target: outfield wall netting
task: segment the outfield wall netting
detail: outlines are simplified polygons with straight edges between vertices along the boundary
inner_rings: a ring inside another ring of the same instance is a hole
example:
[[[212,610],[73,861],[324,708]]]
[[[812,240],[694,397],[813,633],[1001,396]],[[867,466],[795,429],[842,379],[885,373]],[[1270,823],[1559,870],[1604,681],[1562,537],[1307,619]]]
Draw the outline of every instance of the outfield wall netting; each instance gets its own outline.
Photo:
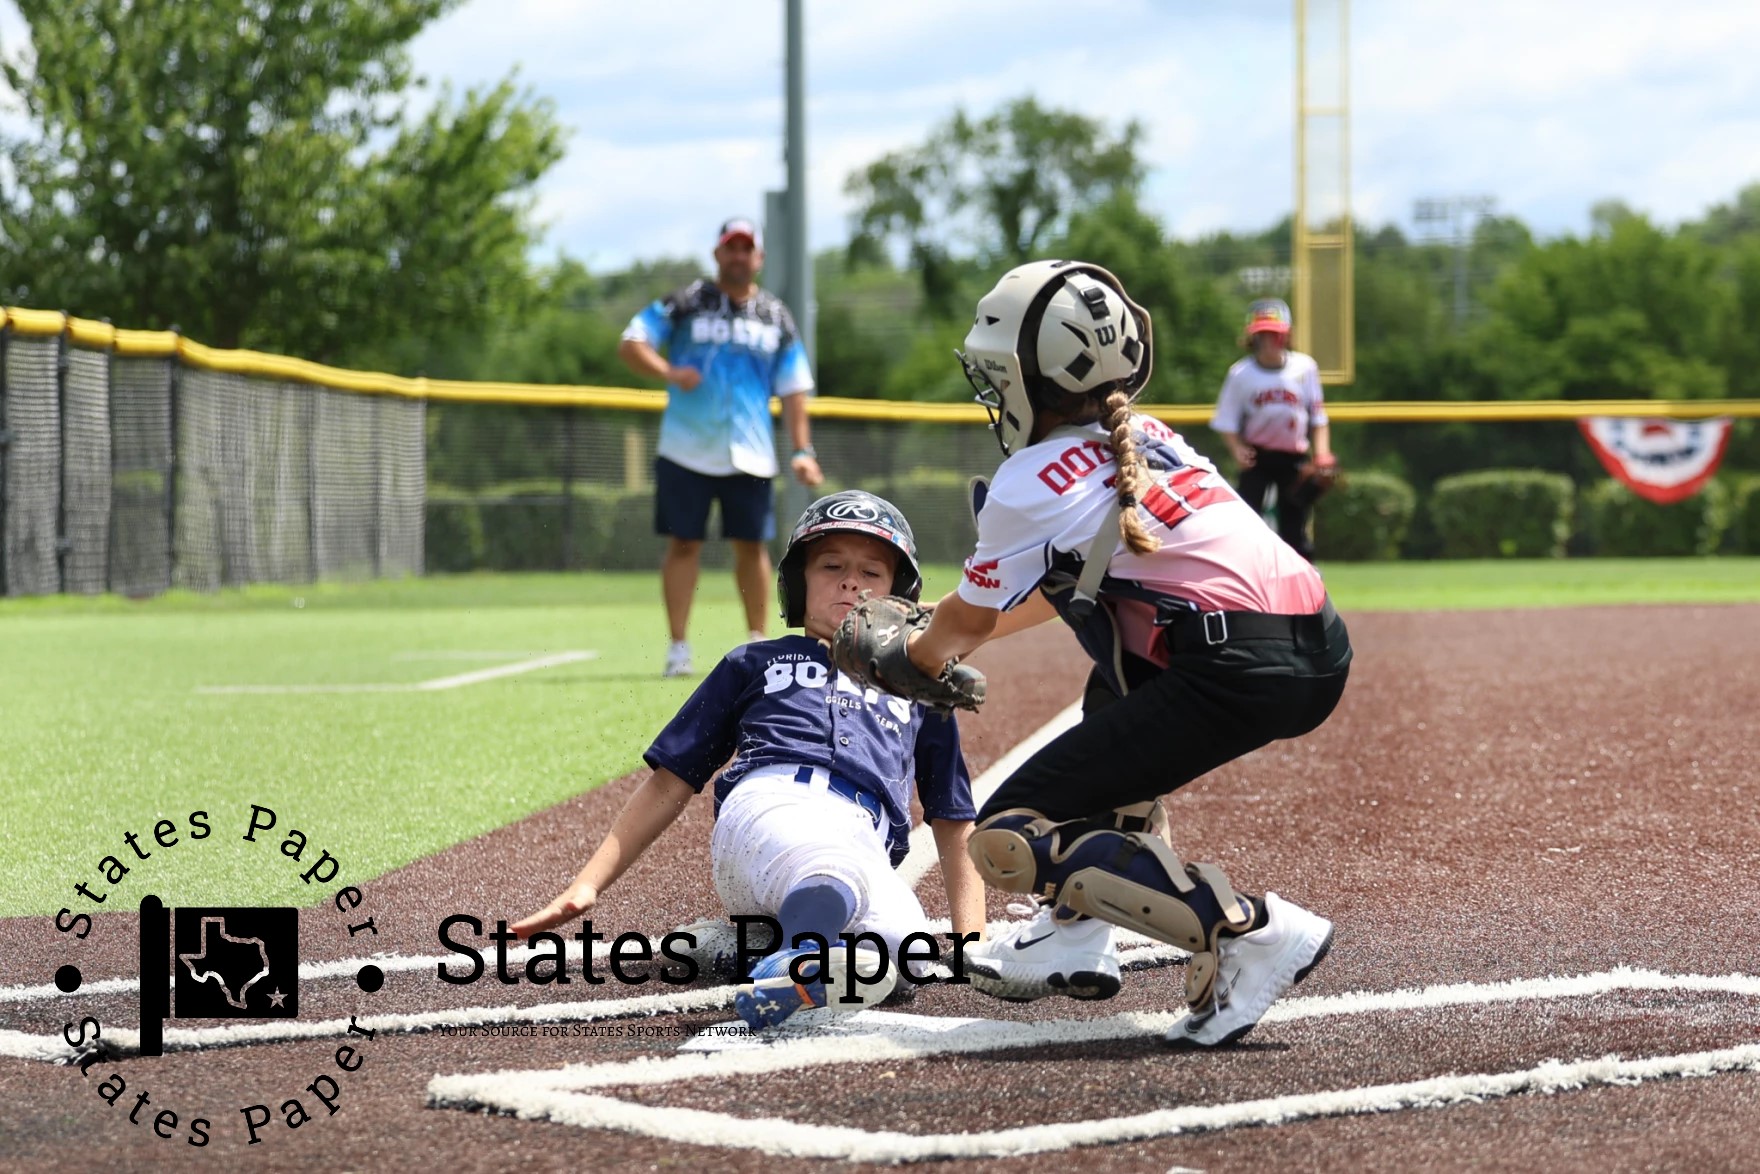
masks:
[[[42,311],[0,309],[0,590],[9,595],[117,593],[145,597],[175,587],[209,591],[225,586],[468,571],[655,570],[663,549],[654,529],[654,457],[665,392],[618,388],[450,382],[344,370],[286,357],[210,348],[167,332],[131,331]],[[1315,524],[1320,559],[1519,556],[1570,553],[1760,553],[1760,475],[1760,438],[1760,401],[1627,401],[1329,403],[1347,481],[1320,504]],[[817,492],[859,487],[887,496],[910,518],[925,562],[958,563],[969,553],[976,533],[967,508],[969,479],[993,473],[1002,457],[977,405],[813,398],[812,435],[827,482]],[[1690,507],[1654,517],[1611,494],[1573,422],[1582,415],[1737,417],[1726,486]],[[1211,406],[1149,404],[1143,406],[1214,455],[1222,448],[1205,426]],[[775,484],[778,542],[814,494],[784,474]],[[1434,491],[1454,474],[1494,468],[1493,484],[1451,485],[1443,510]],[[703,549],[705,566],[728,565],[728,545],[712,540]],[[1509,524],[1544,510],[1543,525]],[[777,451],[792,447],[778,418]]]
[[[134,342],[132,354],[110,329],[46,329],[40,318],[9,310],[0,380],[0,577],[7,595],[114,592],[143,597],[177,586],[203,591],[255,583],[419,574],[423,569],[424,431],[426,404],[422,399],[363,394],[193,365],[152,336]]]

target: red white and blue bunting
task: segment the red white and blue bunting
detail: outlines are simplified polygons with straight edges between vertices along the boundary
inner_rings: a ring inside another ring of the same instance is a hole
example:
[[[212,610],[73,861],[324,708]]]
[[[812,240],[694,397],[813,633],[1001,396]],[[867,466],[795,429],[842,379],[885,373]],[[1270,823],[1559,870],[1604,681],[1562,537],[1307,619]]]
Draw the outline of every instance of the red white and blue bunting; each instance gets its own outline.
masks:
[[[1684,420],[1620,417],[1581,418],[1578,423],[1587,441],[1608,473],[1640,496],[1662,505],[1683,501],[1697,493],[1715,473],[1727,448],[1731,424],[1729,419]]]

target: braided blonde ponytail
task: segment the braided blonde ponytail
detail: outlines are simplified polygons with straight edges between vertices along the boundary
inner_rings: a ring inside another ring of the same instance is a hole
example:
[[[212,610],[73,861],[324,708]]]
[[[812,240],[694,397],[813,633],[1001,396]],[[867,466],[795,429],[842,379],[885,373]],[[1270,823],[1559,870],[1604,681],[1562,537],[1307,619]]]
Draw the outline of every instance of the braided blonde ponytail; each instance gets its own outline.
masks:
[[[1160,541],[1149,534],[1136,508],[1142,497],[1152,486],[1145,464],[1135,445],[1130,426],[1130,396],[1123,390],[1116,389],[1106,396],[1102,409],[1101,423],[1110,433],[1110,443],[1117,465],[1116,487],[1121,508],[1120,517],[1121,537],[1130,551],[1137,554],[1146,554],[1159,549]]]

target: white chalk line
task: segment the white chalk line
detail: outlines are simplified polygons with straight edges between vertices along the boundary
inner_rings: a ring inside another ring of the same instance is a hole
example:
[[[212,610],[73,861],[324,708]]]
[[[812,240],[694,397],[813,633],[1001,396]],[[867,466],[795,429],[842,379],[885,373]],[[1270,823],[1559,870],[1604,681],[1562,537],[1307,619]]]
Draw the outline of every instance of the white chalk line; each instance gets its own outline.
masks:
[[[1422,1080],[1279,1096],[1247,1101],[1157,1110],[1129,1116],[1061,1122],[985,1132],[920,1135],[806,1124],[773,1118],[744,1118],[720,1112],[635,1104],[607,1096],[573,1092],[539,1082],[507,1083],[490,1092],[482,1079],[477,1092],[459,1084],[464,1099],[451,1102],[433,1092],[440,1079],[430,1083],[430,1105],[493,1109],[516,1116],[712,1147],[756,1150],[780,1156],[879,1163],[1006,1157],[1244,1127],[1276,1125],[1320,1117],[1444,1107],[1525,1093],[1546,1095],[1598,1085],[1626,1085],[1667,1077],[1700,1077],[1734,1071],[1760,1071],[1760,1044],[1632,1060],[1614,1056],[1571,1062],[1552,1060],[1518,1071],[1441,1076]]]
[[[1161,1037],[1187,1014],[1183,1008],[1166,1012],[1130,1012],[1100,1019],[1017,1022],[989,1020],[924,1039],[899,1040],[896,1033],[880,1032],[860,1048],[852,1048],[847,1038],[812,1038],[782,1041],[760,1054],[653,1056],[552,1070],[514,1070],[492,1075],[522,1077],[571,1091],[628,1086],[652,1086],[680,1081],[797,1070],[809,1067],[915,1059],[938,1054],[971,1053]],[[1599,996],[1619,991],[1681,991],[1734,994],[1760,998],[1760,976],[1736,974],[1721,976],[1679,975],[1620,967],[1608,972],[1480,984],[1466,983],[1327,996],[1286,998],[1273,1006],[1260,1022],[1266,1024],[1315,1018]]]
[[[860,1035],[845,1031],[776,1041],[767,1047],[690,1053],[543,1070],[519,1070],[437,1077],[428,1085],[428,1101],[434,1107],[482,1109],[699,1145],[757,1150],[784,1156],[876,1162],[1007,1156],[1340,1114],[1440,1106],[1530,1091],[1546,1093],[1587,1086],[1760,1068],[1760,1045],[1636,1060],[1548,1061],[1523,1071],[1458,1076],[1207,1106],[1192,1106],[1128,1116],[967,1134],[918,1135],[745,1118],[726,1113],[633,1104],[592,1090],[787,1072],[840,1064],[910,1061],[931,1056],[1157,1037],[1184,1017],[1181,1013],[1130,1013],[1102,1020],[1019,1023],[979,1021],[925,1030],[890,1021]],[[1588,997],[1620,991],[1717,992],[1760,998],[1760,976],[1675,975],[1623,968],[1596,974],[1287,999],[1272,1007],[1264,1022],[1514,1002]]]
[[[512,676],[594,659],[599,654],[592,650],[577,650],[538,656],[512,663],[411,683],[309,684],[275,685],[219,685],[197,686],[194,692],[204,695],[264,695],[429,692],[449,690]]]
[[[351,1022],[361,1027],[389,1034],[408,1034],[468,1026],[581,1022],[714,1010],[731,1005],[734,987],[719,987],[666,994],[533,1005],[465,1008],[463,1020],[459,1012],[450,1010],[402,1014],[367,1015],[315,1021],[275,1020],[203,1029],[165,1028],[162,1037],[163,1051],[172,1052],[339,1037],[348,1034]],[[40,1036],[0,1031],[0,1056],[70,1063],[82,1055],[58,1036]],[[138,1054],[139,1034],[135,1029],[104,1027],[104,1054],[118,1057]]]
[[[453,952],[431,955],[381,955],[301,964],[298,971],[301,981],[353,980],[364,965],[373,965],[386,975],[434,969],[443,962],[454,968],[464,965],[462,955]],[[76,992],[64,993],[52,983],[0,987],[0,1005],[117,994],[128,995],[140,989],[138,977],[124,976],[84,981]],[[1128,970],[1149,969],[1183,962],[1190,955],[1185,951],[1121,929],[1114,936],[1120,947],[1120,966]],[[508,966],[522,968],[536,954],[550,960],[556,956],[553,949],[539,950],[524,944],[507,949]],[[571,939],[565,939],[564,959],[571,968],[582,962],[581,945]],[[951,928],[947,918],[927,920],[925,932],[945,935]],[[593,958],[608,958],[613,948],[609,942],[592,943]],[[646,938],[651,956],[659,963],[662,937]],[[989,924],[987,931],[992,936],[1014,922],[1000,919]],[[168,989],[175,984],[167,977]]]

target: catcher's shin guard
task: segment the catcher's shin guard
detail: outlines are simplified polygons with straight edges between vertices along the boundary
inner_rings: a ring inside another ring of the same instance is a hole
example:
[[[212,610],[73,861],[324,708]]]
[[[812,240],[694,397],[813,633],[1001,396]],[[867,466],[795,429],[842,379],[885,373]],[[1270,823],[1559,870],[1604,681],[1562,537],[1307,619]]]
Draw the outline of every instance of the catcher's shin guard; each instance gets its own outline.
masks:
[[[1114,829],[1125,832],[1148,832],[1171,843],[1165,810],[1158,798],[1140,803],[1120,807],[1113,810],[1110,815],[1098,817],[1101,824],[1109,822]]]
[[[1119,815],[1059,823],[1029,809],[1011,809],[986,819],[972,834],[968,850],[985,882],[1007,891],[1030,894],[1192,952],[1186,975],[1186,1000],[1196,1011],[1210,1007],[1214,996],[1217,942],[1223,935],[1247,933],[1254,919],[1253,904],[1237,895],[1222,870],[1213,864],[1184,864],[1150,821],[1148,830],[1124,832],[1109,826]]]

